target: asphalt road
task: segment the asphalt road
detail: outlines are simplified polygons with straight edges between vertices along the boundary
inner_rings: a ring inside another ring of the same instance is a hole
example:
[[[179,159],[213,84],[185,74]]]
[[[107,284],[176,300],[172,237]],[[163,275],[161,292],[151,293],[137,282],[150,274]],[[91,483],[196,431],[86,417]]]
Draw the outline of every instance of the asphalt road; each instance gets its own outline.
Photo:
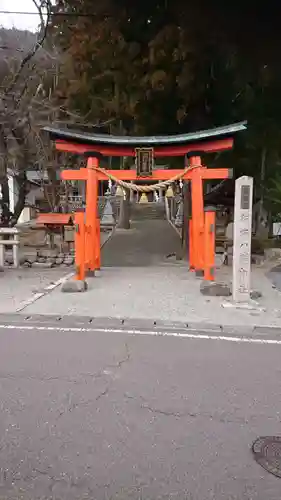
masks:
[[[60,324],[49,329],[47,323],[28,326],[20,322],[0,327],[0,499],[19,500],[67,499],[120,500],[160,499],[217,500],[280,500],[281,481],[263,470],[253,459],[250,447],[256,436],[281,434],[281,406],[280,393],[281,367],[281,344],[255,344],[251,342],[233,342],[203,338],[164,337],[123,332],[65,329]]]

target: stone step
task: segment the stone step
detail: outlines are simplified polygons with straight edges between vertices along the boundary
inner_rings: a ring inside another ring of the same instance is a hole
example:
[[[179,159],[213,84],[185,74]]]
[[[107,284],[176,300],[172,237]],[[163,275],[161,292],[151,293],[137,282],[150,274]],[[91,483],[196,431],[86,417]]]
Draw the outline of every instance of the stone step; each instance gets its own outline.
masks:
[[[165,218],[165,208],[164,204],[160,203],[150,202],[151,203],[141,204],[133,204],[131,207],[131,216],[132,220],[145,220],[149,219],[152,220],[159,219],[164,220]]]

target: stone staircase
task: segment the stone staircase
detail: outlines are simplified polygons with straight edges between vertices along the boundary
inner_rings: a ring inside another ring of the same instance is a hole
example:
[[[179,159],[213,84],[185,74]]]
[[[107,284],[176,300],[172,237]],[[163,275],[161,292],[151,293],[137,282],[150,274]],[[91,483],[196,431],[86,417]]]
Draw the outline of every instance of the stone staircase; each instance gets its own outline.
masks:
[[[152,220],[165,220],[166,218],[165,206],[164,203],[154,202],[149,202],[144,204],[136,203],[131,205],[131,221]]]

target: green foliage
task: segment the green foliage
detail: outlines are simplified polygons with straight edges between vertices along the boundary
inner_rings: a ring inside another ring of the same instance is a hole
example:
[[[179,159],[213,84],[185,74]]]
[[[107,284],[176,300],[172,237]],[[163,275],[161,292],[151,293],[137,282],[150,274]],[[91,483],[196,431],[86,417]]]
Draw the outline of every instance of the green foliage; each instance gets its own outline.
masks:
[[[274,178],[270,179],[269,187],[266,192],[266,203],[268,208],[271,212],[272,213],[275,220],[281,220],[281,174],[277,173],[276,173]]]
[[[53,31],[63,52],[63,63],[59,94],[60,99],[71,109],[83,114],[86,121],[111,123],[108,131],[115,133],[164,134],[174,133],[225,124],[244,119],[249,120],[249,130],[236,141],[234,152],[213,157],[213,165],[226,164],[234,168],[236,175],[246,174],[255,176],[257,191],[261,193],[275,173],[280,156],[281,76],[279,53],[281,34],[278,22],[281,11],[280,3],[272,2],[271,6],[255,4],[254,11],[251,2],[228,2],[201,0],[196,2],[177,0],[153,0],[149,2],[125,0],[57,0],[55,10],[75,14],[73,17],[53,16]],[[265,164],[262,159],[265,148],[267,152]]]

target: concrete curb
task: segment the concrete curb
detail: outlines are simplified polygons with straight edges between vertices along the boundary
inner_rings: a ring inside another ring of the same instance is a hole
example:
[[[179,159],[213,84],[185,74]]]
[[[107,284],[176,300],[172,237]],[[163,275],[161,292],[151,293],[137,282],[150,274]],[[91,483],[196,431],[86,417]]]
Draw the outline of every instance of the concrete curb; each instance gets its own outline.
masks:
[[[47,314],[45,315],[37,314],[25,316],[22,312],[25,307],[24,305],[17,314],[0,314],[0,322],[5,323],[20,323],[28,321],[31,324],[59,324],[62,326],[99,328],[104,329],[116,329],[124,331],[133,331],[135,330],[143,332],[148,331],[163,331],[172,333],[176,332],[180,334],[186,333],[195,334],[205,334],[211,337],[230,337],[234,335],[241,337],[249,337],[254,338],[267,337],[280,339],[281,335],[281,327],[271,326],[272,325],[264,326],[255,325],[251,326],[210,324],[201,322],[171,322],[159,320],[152,320],[117,318],[106,318],[89,316],[65,315],[57,315]]]

